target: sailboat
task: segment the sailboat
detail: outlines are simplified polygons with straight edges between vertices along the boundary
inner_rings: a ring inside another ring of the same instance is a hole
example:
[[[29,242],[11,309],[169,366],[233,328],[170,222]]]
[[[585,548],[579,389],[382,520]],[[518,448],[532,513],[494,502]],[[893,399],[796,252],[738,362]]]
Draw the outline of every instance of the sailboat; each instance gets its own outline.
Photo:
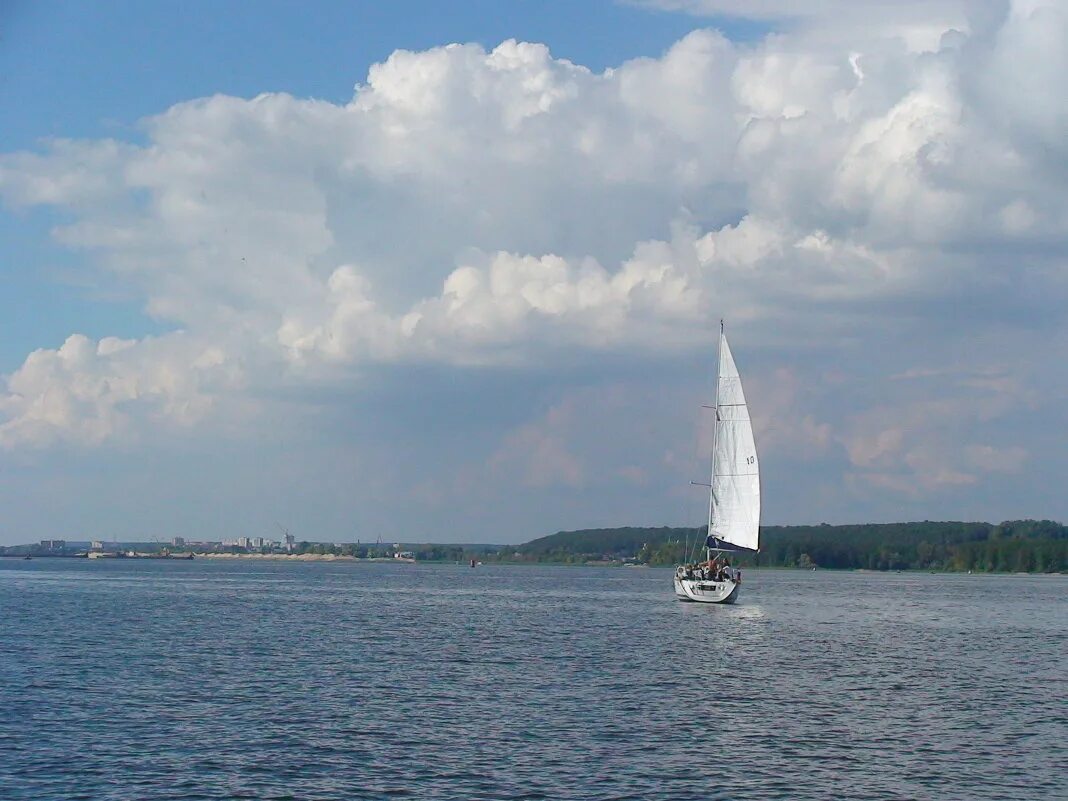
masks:
[[[706,563],[677,566],[674,577],[675,594],[682,600],[706,603],[735,603],[742,582],[740,570],[725,565],[731,553],[758,552],[760,503],[759,466],[751,422],[738,371],[721,322],[718,368],[714,409],[715,415],[711,476],[709,498],[708,528],[705,545]]]

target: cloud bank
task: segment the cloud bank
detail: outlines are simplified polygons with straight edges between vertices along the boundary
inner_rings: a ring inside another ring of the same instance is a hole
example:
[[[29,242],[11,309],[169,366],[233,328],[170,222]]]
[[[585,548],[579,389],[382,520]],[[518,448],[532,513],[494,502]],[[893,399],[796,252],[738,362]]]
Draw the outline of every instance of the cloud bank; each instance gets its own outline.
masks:
[[[0,400],[0,446],[13,450],[137,441],[144,433],[254,424],[269,396],[288,387],[348,385],[373,369],[550,370],[554,364],[595,372],[605,358],[651,364],[707,350],[716,319],[724,315],[754,355],[754,380],[765,398],[765,439],[783,465],[837,459],[821,480],[827,492],[867,486],[907,495],[970,486],[1027,468],[1030,448],[1005,435],[1021,408],[1042,409],[1042,398],[1063,390],[1060,374],[1035,377],[1031,365],[1064,344],[1068,137],[1068,13],[1058,3],[1018,2],[998,10],[960,2],[900,4],[874,15],[862,36],[839,4],[827,2],[756,43],[733,43],[715,30],[695,30],[658,58],[637,59],[600,73],[554,57],[545,45],[507,40],[490,50],[469,43],[394,54],[371,70],[346,104],[276,94],[192,99],[143,122],[144,142],[51,140],[38,151],[0,155],[0,195],[9,208],[46,207],[58,214],[55,240],[85,254],[97,281],[131,288],[172,332],[136,340],[70,338],[58,348],[36,350],[6,379]],[[561,426],[582,429],[572,400],[563,399],[548,429],[532,415],[484,455],[531,485],[583,484],[582,458],[568,452]],[[789,5],[695,1],[652,4],[703,13],[782,17]]]

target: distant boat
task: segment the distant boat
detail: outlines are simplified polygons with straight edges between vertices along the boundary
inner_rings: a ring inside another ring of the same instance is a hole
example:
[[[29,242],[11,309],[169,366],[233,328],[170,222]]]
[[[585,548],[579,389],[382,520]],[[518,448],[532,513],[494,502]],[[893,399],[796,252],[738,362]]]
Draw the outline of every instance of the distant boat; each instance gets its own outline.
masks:
[[[757,552],[759,544],[760,489],[758,461],[751,422],[740,379],[721,321],[718,367],[714,410],[716,415],[713,441],[707,536],[705,543],[706,562],[677,566],[674,577],[674,592],[682,600],[706,603],[735,603],[742,581],[741,571],[729,565],[728,555],[732,553]]]

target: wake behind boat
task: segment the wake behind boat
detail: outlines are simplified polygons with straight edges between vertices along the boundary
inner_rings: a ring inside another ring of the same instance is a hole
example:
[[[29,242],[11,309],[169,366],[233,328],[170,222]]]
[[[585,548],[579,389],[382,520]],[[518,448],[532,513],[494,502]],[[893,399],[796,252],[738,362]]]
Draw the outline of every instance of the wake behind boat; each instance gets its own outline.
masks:
[[[709,503],[709,519],[705,546],[706,562],[677,566],[674,577],[675,594],[682,600],[707,603],[735,603],[742,581],[741,571],[730,566],[728,554],[758,551],[760,503],[759,467],[751,422],[738,371],[728,344],[721,321],[715,405],[715,418]]]

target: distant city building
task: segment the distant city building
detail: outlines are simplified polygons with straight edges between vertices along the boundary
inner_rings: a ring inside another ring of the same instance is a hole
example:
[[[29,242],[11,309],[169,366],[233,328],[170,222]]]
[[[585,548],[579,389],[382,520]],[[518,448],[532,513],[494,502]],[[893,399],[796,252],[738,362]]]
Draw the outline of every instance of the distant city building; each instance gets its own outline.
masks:
[[[98,540],[93,540],[91,543],[91,549],[99,551],[99,550],[103,550],[103,542]]]
[[[63,550],[66,546],[66,541],[62,540],[48,539],[50,540],[41,540],[40,543],[41,547],[51,551],[56,550]]]
[[[291,551],[295,549],[296,545],[294,535],[288,533],[288,530],[284,536],[284,543],[286,551]]]
[[[186,544],[184,537],[179,536],[175,536],[172,540],[172,545],[176,547],[184,547]]]

